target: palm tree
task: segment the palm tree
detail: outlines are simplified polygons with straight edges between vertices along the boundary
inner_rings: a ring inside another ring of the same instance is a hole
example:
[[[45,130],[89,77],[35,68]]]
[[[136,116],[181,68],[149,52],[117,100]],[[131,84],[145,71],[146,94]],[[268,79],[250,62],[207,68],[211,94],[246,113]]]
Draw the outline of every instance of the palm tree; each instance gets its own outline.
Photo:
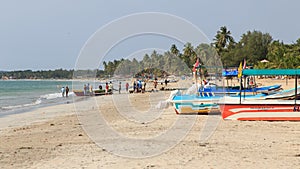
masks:
[[[191,43],[187,42],[189,43],[187,43],[184,45],[183,54],[183,59],[185,63],[186,63],[189,68],[191,68],[196,61],[197,56],[195,51],[194,50],[193,45],[192,47]]]
[[[232,38],[231,33],[229,30],[228,31],[226,26],[222,26],[219,31],[218,30],[214,40],[215,41],[214,44],[218,53],[222,52],[225,48],[226,46],[227,48],[230,42],[233,43],[234,41],[233,36]]]
[[[177,45],[173,44],[172,45],[170,49],[170,51],[173,55],[178,56],[179,52],[179,51],[176,46]]]

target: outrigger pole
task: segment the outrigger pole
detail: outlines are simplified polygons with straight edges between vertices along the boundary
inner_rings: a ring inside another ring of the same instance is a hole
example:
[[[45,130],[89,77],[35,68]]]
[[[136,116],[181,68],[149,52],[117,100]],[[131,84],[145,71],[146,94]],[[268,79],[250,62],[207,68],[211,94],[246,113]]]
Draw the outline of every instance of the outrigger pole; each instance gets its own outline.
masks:
[[[297,77],[299,75],[295,75],[295,100],[294,98],[295,102],[295,107],[297,103],[297,101],[296,103],[298,93],[297,90],[298,92],[297,85],[297,80],[298,82]]]

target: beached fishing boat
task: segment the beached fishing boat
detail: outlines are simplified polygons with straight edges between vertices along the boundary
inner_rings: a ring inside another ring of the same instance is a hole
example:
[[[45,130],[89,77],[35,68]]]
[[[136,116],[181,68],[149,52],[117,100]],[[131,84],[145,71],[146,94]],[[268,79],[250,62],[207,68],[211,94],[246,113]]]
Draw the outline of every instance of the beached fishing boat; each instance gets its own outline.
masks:
[[[219,111],[219,107],[218,103],[225,97],[225,93],[220,94],[222,93],[215,94],[214,92],[201,91],[197,93],[199,94],[193,94],[191,95],[187,94],[183,95],[179,94],[173,96],[170,102],[173,104],[175,111],[177,114],[198,113],[205,113]],[[248,99],[246,100],[265,100],[267,96],[270,96],[274,93],[260,93],[256,94],[252,94],[252,95],[248,94],[241,97]],[[235,95],[226,96],[226,97],[231,99],[232,100],[238,101],[240,97],[239,92],[236,92]]]
[[[218,104],[217,104],[222,97],[220,96],[213,96],[209,93],[202,93],[204,94],[196,95],[174,95],[170,102],[171,102],[175,110],[176,114],[181,114],[208,113],[213,111],[217,111],[219,109]]]
[[[219,111],[218,103],[225,95],[229,95],[233,98],[237,98],[243,93],[245,98],[252,99],[265,99],[265,97],[271,94],[275,94],[270,91],[276,91],[280,89],[281,85],[263,86],[263,87],[247,89],[239,90],[238,87],[233,88],[231,87],[223,87],[208,83],[208,84],[201,86],[196,87],[196,84],[190,88],[199,89],[195,94],[185,94],[183,95],[179,92],[173,94],[170,100],[175,110],[176,114],[183,114],[206,113]]]
[[[238,99],[230,97],[225,96],[219,104],[223,119],[228,120],[226,119],[235,120],[292,120],[300,120],[300,106],[297,102],[297,100],[298,90],[295,90],[294,89],[294,100],[283,100],[281,96],[287,96],[291,92],[284,92],[284,94],[273,95],[269,96],[264,100],[252,99],[242,98],[242,96]],[[282,69],[264,70],[246,69],[241,72],[245,76],[273,75],[286,75],[295,76],[295,89],[297,88],[297,77],[300,73],[300,69]],[[289,97],[293,97],[293,96],[289,95]],[[272,98],[274,100],[269,100]]]
[[[244,88],[242,89],[241,90],[239,86],[231,87],[226,87],[214,85],[215,86],[208,85],[210,86],[205,86],[202,90],[200,87],[199,92],[211,92],[215,94],[213,95],[237,95],[241,93],[245,93],[247,95],[255,95],[259,93],[269,94],[273,92],[277,92],[277,91],[281,90],[281,85],[262,86],[260,87]]]
[[[236,103],[237,99],[234,99],[234,101],[229,99],[225,97],[225,103],[221,103],[219,104],[221,113],[222,113],[222,118],[226,120],[270,120],[268,121],[275,120],[300,120],[300,106],[297,104],[295,104],[294,100],[243,100],[240,105]]]
[[[99,96],[108,94],[112,94],[111,90],[110,92],[109,90],[107,94],[105,91],[106,90],[97,89],[93,90],[93,92],[86,92],[85,94],[83,90],[73,90],[73,93],[77,96]]]

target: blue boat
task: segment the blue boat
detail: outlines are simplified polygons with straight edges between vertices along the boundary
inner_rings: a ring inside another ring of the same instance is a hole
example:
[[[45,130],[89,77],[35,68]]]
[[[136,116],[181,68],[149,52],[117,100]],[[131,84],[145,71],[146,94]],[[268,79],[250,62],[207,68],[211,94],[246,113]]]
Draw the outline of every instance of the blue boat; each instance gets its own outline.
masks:
[[[198,95],[176,95],[172,97],[171,103],[172,103],[176,113],[179,114],[183,114],[183,113],[187,114],[191,114],[196,113],[196,114],[201,113],[207,113],[213,111],[218,110],[218,101],[223,97],[221,96],[213,96],[212,93],[206,92],[207,93],[202,93]]]
[[[182,95],[178,92],[173,92],[176,93],[171,98],[170,102],[171,102],[175,110],[176,114],[194,114],[214,112],[219,111],[219,107],[218,104],[225,95],[228,94],[233,98],[237,98],[236,99],[240,98],[240,91],[237,89],[228,88],[222,87],[212,87],[210,88],[200,88],[197,93],[198,94],[186,94]],[[272,91],[276,91],[282,86],[280,85],[274,85],[272,86],[266,86],[258,88],[252,89],[245,89],[242,94],[242,96],[244,92],[248,92],[248,94],[243,96],[249,99],[255,99],[257,100],[262,99],[266,99],[266,96],[277,93],[275,92],[269,92]]]
[[[261,87],[245,88],[241,90],[239,86],[233,87],[224,87],[213,85],[215,86],[210,85],[208,86],[204,86],[204,87],[199,89],[199,92],[210,92],[215,94],[216,95],[239,95],[240,93],[244,93],[248,95],[254,95],[258,93],[264,93],[266,94],[277,91],[281,89],[281,85],[263,86]]]

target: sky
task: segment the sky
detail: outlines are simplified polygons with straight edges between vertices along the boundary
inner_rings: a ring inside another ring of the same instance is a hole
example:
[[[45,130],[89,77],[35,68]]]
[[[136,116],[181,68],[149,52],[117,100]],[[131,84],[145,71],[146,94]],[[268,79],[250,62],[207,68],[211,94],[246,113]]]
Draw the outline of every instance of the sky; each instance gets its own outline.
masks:
[[[279,40],[285,43],[294,43],[300,36],[300,22],[298,22],[300,1],[296,0],[253,0],[249,1],[241,0],[192,0],[188,1],[170,0],[153,0],[149,1],[141,0],[109,0],[104,1],[100,0],[28,0],[24,1],[18,0],[0,0],[0,70],[28,70],[73,69],[84,46],[91,37],[100,29],[113,22],[121,18],[138,13],[149,12],[163,13],[182,18],[194,25],[205,34],[209,41],[213,41],[214,37],[221,26],[225,26],[231,31],[232,35],[237,42],[240,39],[241,35],[249,31],[257,30],[266,33],[270,33],[274,40]],[[181,49],[184,43],[170,38],[145,35],[147,36],[133,37],[115,46],[119,46],[109,51],[105,57],[105,60],[110,60],[118,58],[128,58],[137,53],[141,54],[144,48],[154,49],[168,50],[173,42]],[[132,27],[140,27],[139,23],[131,24]],[[120,30],[125,28],[119,27]]]

